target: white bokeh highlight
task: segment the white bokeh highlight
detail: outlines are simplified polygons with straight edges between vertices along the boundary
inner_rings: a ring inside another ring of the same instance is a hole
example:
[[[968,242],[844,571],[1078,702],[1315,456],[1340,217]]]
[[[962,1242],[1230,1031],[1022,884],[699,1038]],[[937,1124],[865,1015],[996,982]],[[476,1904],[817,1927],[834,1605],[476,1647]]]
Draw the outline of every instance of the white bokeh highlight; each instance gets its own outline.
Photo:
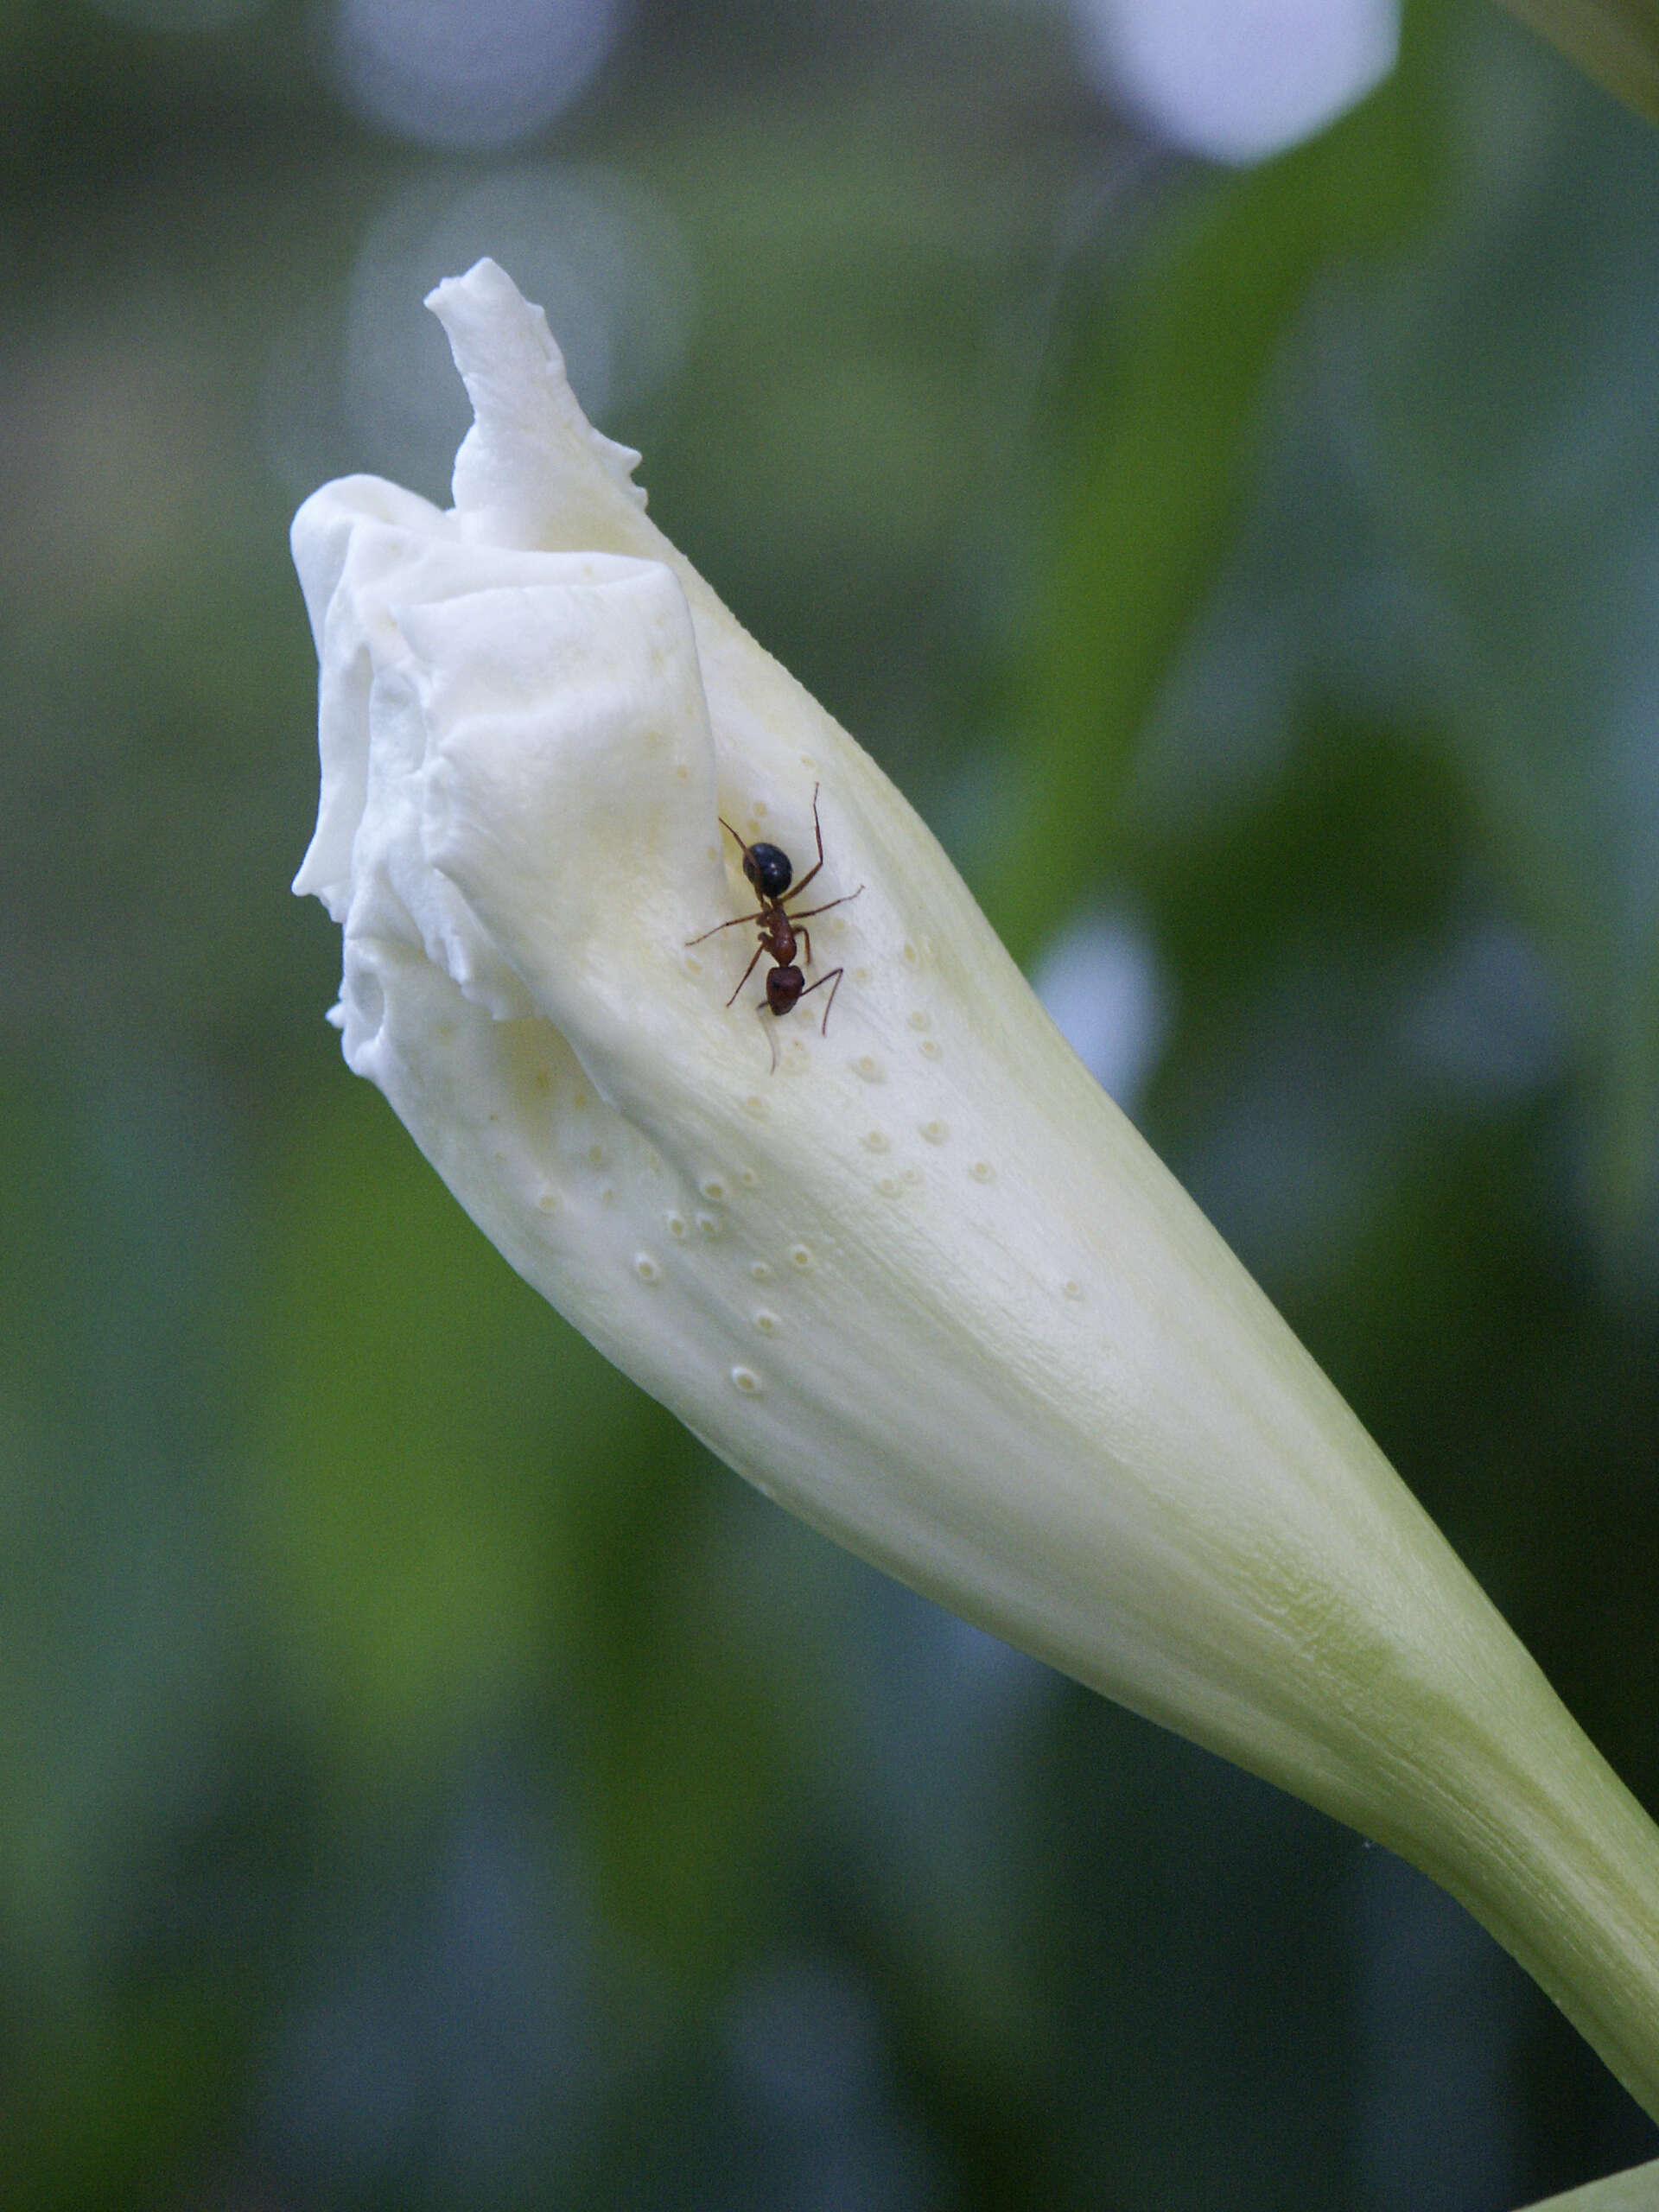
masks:
[[[1098,83],[1160,139],[1183,150],[1221,162],[1243,164],[1266,158],[1314,134],[1362,99],[1393,67],[1399,42],[1399,0],[1071,0],[1085,67]]]
[[[1071,925],[1046,950],[1033,976],[1033,987],[1050,1016],[1093,1077],[1127,1113],[1135,1109],[1160,1057],[1168,1028],[1168,997],[1152,939],[1141,925],[1124,916],[1095,915]]]
[[[333,62],[340,90],[365,118],[404,137],[438,147],[493,149],[515,143],[549,124],[583,92],[610,51],[622,17],[624,0],[337,0]]]

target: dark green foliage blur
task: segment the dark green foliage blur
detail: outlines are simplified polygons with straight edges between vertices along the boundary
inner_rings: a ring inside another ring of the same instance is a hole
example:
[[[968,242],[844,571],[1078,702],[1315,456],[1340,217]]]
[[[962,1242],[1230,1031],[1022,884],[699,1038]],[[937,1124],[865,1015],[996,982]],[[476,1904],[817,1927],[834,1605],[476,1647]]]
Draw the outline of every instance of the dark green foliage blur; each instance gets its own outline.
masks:
[[[5,638],[0,836],[0,2202],[22,2212],[1494,2212],[1659,2152],[1659,2139],[1546,2004],[1462,1915],[1386,1854],[881,1583],[746,1491],[539,1304],[467,1224],[327,1029],[338,938],[286,892],[311,826],[314,661],[283,536],[297,498],[327,474],[384,468],[435,496],[465,414],[416,303],[433,278],[492,250],[537,297],[575,267],[560,333],[604,429],[643,448],[653,512],[749,625],[874,751],[950,845],[1023,961],[1103,916],[1143,949],[1163,1044],[1129,1107],[1295,1323],[1638,1794],[1659,1793],[1659,138],[1476,0],[1424,0],[1395,79],[1328,134],[1255,171],[1210,171],[1154,150],[1083,80],[1064,16],[1032,0],[639,0],[583,96],[507,146],[448,149],[355,112],[331,79],[324,6],[8,0],[0,10],[0,619]],[[613,346],[583,347],[585,282]]]

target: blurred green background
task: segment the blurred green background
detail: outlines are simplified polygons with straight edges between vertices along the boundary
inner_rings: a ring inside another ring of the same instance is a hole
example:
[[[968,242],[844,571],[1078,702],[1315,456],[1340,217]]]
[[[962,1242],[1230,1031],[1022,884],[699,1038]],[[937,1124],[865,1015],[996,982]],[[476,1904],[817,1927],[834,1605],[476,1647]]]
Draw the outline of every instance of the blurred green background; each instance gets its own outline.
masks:
[[[1036,0],[602,0],[468,13],[413,0],[7,0],[0,9],[0,615],[6,634],[0,823],[0,2202],[29,2211],[702,2208],[713,2211],[1492,2212],[1659,2152],[1659,2135],[1488,1939],[1398,1861],[880,1581],[747,1491],[537,1303],[467,1224],[326,1028],[339,945],[321,910],[288,897],[314,804],[313,658],[283,538],[291,506],[330,474],[378,469],[441,498],[465,410],[421,293],[487,250],[549,310],[590,412],[644,453],[653,512],[748,624],[864,740],[939,830],[1081,1047],[1286,1310],[1638,1795],[1659,1798],[1659,140],[1491,8],[1454,0],[1409,9],[1400,72],[1324,137],[1254,170],[1215,170],[1161,153],[1089,79],[1069,16]],[[460,16],[500,32],[445,57]]]

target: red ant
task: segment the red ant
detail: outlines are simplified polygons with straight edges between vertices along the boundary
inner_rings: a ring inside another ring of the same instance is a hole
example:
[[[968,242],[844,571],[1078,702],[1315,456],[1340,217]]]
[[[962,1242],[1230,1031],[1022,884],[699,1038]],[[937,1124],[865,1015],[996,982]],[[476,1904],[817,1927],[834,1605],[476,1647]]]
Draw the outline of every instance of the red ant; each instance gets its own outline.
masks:
[[[810,934],[802,923],[857,897],[865,887],[814,908],[790,914],[785,901],[802,893],[825,864],[818,810],[818,785],[814,785],[813,811],[817,860],[792,890],[793,866],[785,852],[768,842],[748,843],[721,817],[721,826],[731,834],[741,849],[743,872],[761,901],[757,911],[722,923],[686,942],[694,945],[725,929],[753,922],[759,925],[760,944],[726,1005],[732,1006],[764,953],[775,963],[766,977],[766,1000],[756,1012],[781,1017],[791,1010],[803,996],[830,984],[820,1033],[826,1035],[829,1015],[844,969],[839,966],[809,985],[796,959],[798,939],[807,962],[812,960]],[[776,1043],[769,1032],[772,1071],[777,1065]]]

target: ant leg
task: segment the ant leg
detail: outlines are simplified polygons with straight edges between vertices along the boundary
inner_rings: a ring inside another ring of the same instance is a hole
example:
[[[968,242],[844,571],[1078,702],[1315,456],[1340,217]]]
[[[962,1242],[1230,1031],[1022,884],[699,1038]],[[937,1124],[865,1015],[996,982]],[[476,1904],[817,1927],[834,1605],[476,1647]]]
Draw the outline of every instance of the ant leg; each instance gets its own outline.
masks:
[[[727,928],[763,920],[765,909],[751,914],[733,918],[684,942],[687,948],[696,944]],[[721,827],[734,837],[747,861],[753,849],[723,817],[718,817]]]
[[[817,861],[794,886],[788,896],[798,896],[816,876],[824,864],[824,855],[818,809],[818,797],[821,785],[815,783],[813,799],[814,823],[817,853]]]
[[[743,863],[746,875],[751,857],[755,849],[750,842],[743,838],[734,827],[721,817],[717,817],[721,827],[731,835],[739,847],[743,858]]]
[[[801,945],[804,947],[804,957],[799,964],[803,966],[810,965],[811,962],[810,938],[809,931],[802,927],[797,933]]]
[[[792,924],[813,918],[842,904],[849,903],[858,896],[865,887],[861,883],[853,893],[842,895],[816,908],[789,914],[788,918]]]
[[[758,945],[753,957],[738,984],[726,1003],[728,1008],[733,1004],[748,980],[766,948],[764,943]]]
[[[827,1035],[827,1023],[844,969],[839,967],[819,978],[815,983],[806,987],[799,995],[803,997],[827,984],[831,987],[821,1026],[821,1035]]]
[[[684,942],[688,949],[727,928],[760,921],[764,918],[763,912],[757,912],[731,918]]]

